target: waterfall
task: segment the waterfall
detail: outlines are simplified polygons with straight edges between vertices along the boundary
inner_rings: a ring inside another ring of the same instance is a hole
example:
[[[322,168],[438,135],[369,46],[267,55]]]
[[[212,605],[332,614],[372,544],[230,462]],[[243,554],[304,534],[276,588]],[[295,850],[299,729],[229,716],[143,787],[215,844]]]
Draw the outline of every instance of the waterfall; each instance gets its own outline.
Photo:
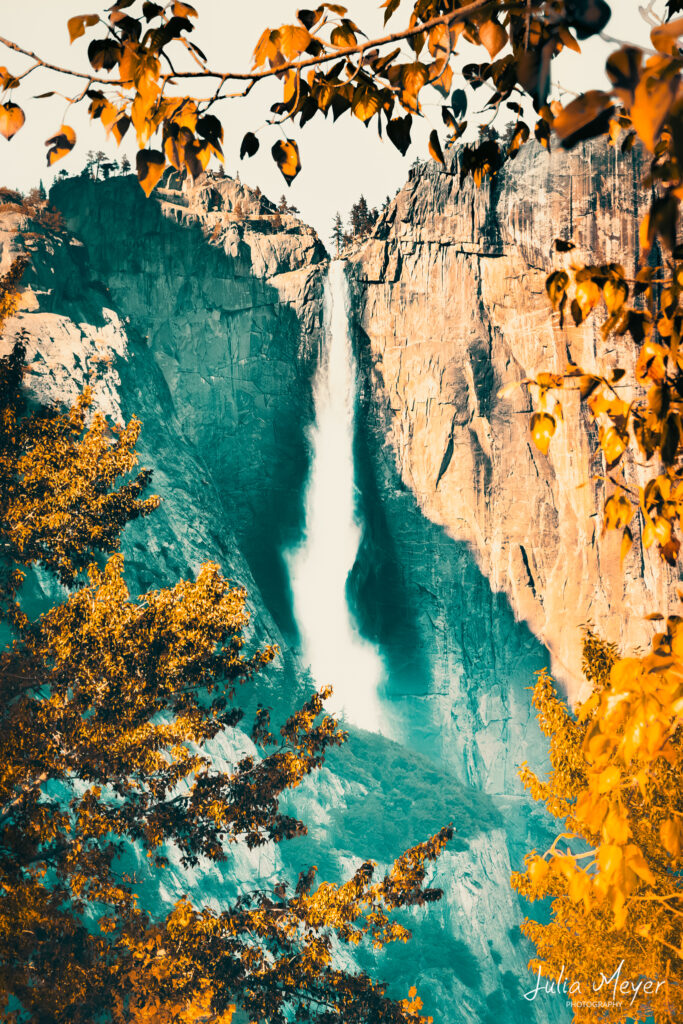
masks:
[[[357,390],[357,370],[349,330],[349,292],[343,262],[335,260],[330,265],[324,291],[325,342],[313,384],[315,419],[309,433],[312,460],[306,489],[304,535],[299,546],[286,555],[293,594],[294,612],[302,640],[303,654],[317,686],[331,684],[335,690],[327,708],[364,729],[380,731],[382,721],[377,690],[384,670],[377,650],[359,635],[347,602],[346,584],[357,555],[362,529],[356,509],[353,447]]]

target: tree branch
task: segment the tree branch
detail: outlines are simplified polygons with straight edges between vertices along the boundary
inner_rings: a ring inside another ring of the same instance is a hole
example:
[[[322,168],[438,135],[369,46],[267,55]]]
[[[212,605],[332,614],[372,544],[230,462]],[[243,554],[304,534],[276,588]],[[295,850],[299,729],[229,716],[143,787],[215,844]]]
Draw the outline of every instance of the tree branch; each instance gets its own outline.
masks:
[[[248,72],[221,72],[208,70],[173,72],[159,77],[162,82],[172,82],[178,79],[198,79],[215,78],[221,80],[221,85],[229,80],[244,81],[253,84],[260,80],[278,76],[289,70],[297,70],[329,63],[364,52],[374,47],[385,46],[415,37],[440,25],[448,26],[467,20],[476,14],[481,14],[489,8],[498,12],[512,9],[520,4],[514,1],[502,7],[496,0],[474,0],[469,5],[414,25],[407,29],[351,46],[338,48],[322,56],[314,56],[301,60],[292,60],[264,70]],[[5,38],[0,36],[0,44],[33,60],[43,68],[96,83],[114,86],[123,86],[131,84],[121,79],[110,79],[60,66],[44,60],[34,53]]]

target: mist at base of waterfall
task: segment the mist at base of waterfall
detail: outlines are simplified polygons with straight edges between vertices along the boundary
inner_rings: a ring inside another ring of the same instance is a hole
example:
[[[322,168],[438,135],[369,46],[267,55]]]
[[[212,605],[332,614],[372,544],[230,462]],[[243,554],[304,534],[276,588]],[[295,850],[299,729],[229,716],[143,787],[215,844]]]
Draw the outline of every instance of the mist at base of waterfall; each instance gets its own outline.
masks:
[[[331,262],[324,290],[325,342],[313,384],[315,419],[308,433],[312,458],[306,491],[304,535],[299,546],[285,554],[293,595],[294,614],[301,637],[303,657],[317,686],[332,685],[334,692],[326,707],[349,722],[370,731],[390,732],[377,693],[385,670],[377,649],[359,635],[347,601],[347,581],[357,555],[362,531],[356,509],[353,447],[357,388],[357,370],[349,330],[349,291],[342,261]]]

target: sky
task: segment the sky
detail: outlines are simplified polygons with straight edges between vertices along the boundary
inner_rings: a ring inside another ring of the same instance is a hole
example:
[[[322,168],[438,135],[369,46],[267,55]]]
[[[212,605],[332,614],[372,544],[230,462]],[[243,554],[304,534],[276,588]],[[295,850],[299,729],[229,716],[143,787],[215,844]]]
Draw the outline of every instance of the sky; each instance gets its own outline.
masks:
[[[298,141],[303,169],[289,189],[269,154],[271,144],[279,136],[275,127],[265,127],[259,134],[262,144],[257,156],[240,161],[239,150],[245,131],[261,129],[268,117],[270,105],[281,97],[281,85],[273,80],[258,84],[248,97],[224,101],[216,111],[224,122],[225,171],[277,200],[283,193],[328,243],[333,216],[338,209],[344,217],[362,192],[371,206],[379,205],[403,185],[413,159],[426,157],[428,133],[435,127],[444,130],[439,109],[444,99],[431,87],[422,93],[424,117],[414,120],[413,145],[404,158],[388,140],[379,140],[375,125],[365,126],[348,112],[335,125],[318,115],[302,129],[294,125],[288,133]],[[124,153],[134,162],[135,140],[126,138],[120,148],[107,140],[99,122],[89,122],[86,103],[69,107],[67,97],[76,91],[72,80],[42,68],[32,73],[15,97],[27,114],[26,124],[9,143],[0,136],[0,184],[26,191],[42,180],[47,188],[60,168],[76,174],[84,164],[86,151],[102,149],[119,160]],[[200,16],[191,38],[203,49],[213,69],[249,71],[254,47],[263,29],[294,21],[297,0],[193,0]],[[0,34],[51,62],[85,71],[89,69],[83,37],[70,46],[66,24],[68,17],[106,6],[86,0],[0,0]],[[553,63],[553,83],[571,92],[607,86],[603,64],[614,46],[610,39],[648,46],[650,27],[643,16],[662,15],[665,0],[612,0],[613,16],[603,35],[610,38],[584,41],[581,56],[567,51]],[[75,150],[49,170],[46,165],[44,141],[66,120],[78,134]],[[368,34],[382,32],[383,16],[378,0],[346,0],[350,15]],[[481,92],[470,95],[469,122],[473,130],[491,116],[480,111],[488,97]],[[16,74],[26,69],[30,62],[0,44],[0,63]],[[461,64],[482,60],[481,51],[460,39],[456,59]],[[45,99],[31,98],[50,90],[61,90],[61,95]],[[388,26],[400,18],[401,7]]]

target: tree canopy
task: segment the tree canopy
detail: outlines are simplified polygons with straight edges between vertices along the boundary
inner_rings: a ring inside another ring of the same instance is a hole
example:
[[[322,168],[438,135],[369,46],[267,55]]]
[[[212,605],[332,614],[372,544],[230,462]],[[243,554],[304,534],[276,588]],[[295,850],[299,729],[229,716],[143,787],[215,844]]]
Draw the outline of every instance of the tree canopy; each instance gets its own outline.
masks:
[[[552,914],[548,924],[526,919],[522,928],[538,949],[529,967],[543,978],[566,979],[576,1024],[589,1024],[594,1021],[670,1023],[683,1015],[683,933],[682,922],[683,805],[680,782],[683,771],[683,660],[683,618],[671,616],[645,656],[625,658],[589,630],[584,637],[584,672],[594,691],[571,713],[546,672],[540,672],[532,698],[543,730],[550,739],[551,772],[546,782],[524,765],[520,774],[525,786],[563,826],[548,851],[528,854],[525,871],[512,875],[513,887],[530,900],[552,899]],[[600,999],[615,1004],[599,1011],[594,1004]]]

